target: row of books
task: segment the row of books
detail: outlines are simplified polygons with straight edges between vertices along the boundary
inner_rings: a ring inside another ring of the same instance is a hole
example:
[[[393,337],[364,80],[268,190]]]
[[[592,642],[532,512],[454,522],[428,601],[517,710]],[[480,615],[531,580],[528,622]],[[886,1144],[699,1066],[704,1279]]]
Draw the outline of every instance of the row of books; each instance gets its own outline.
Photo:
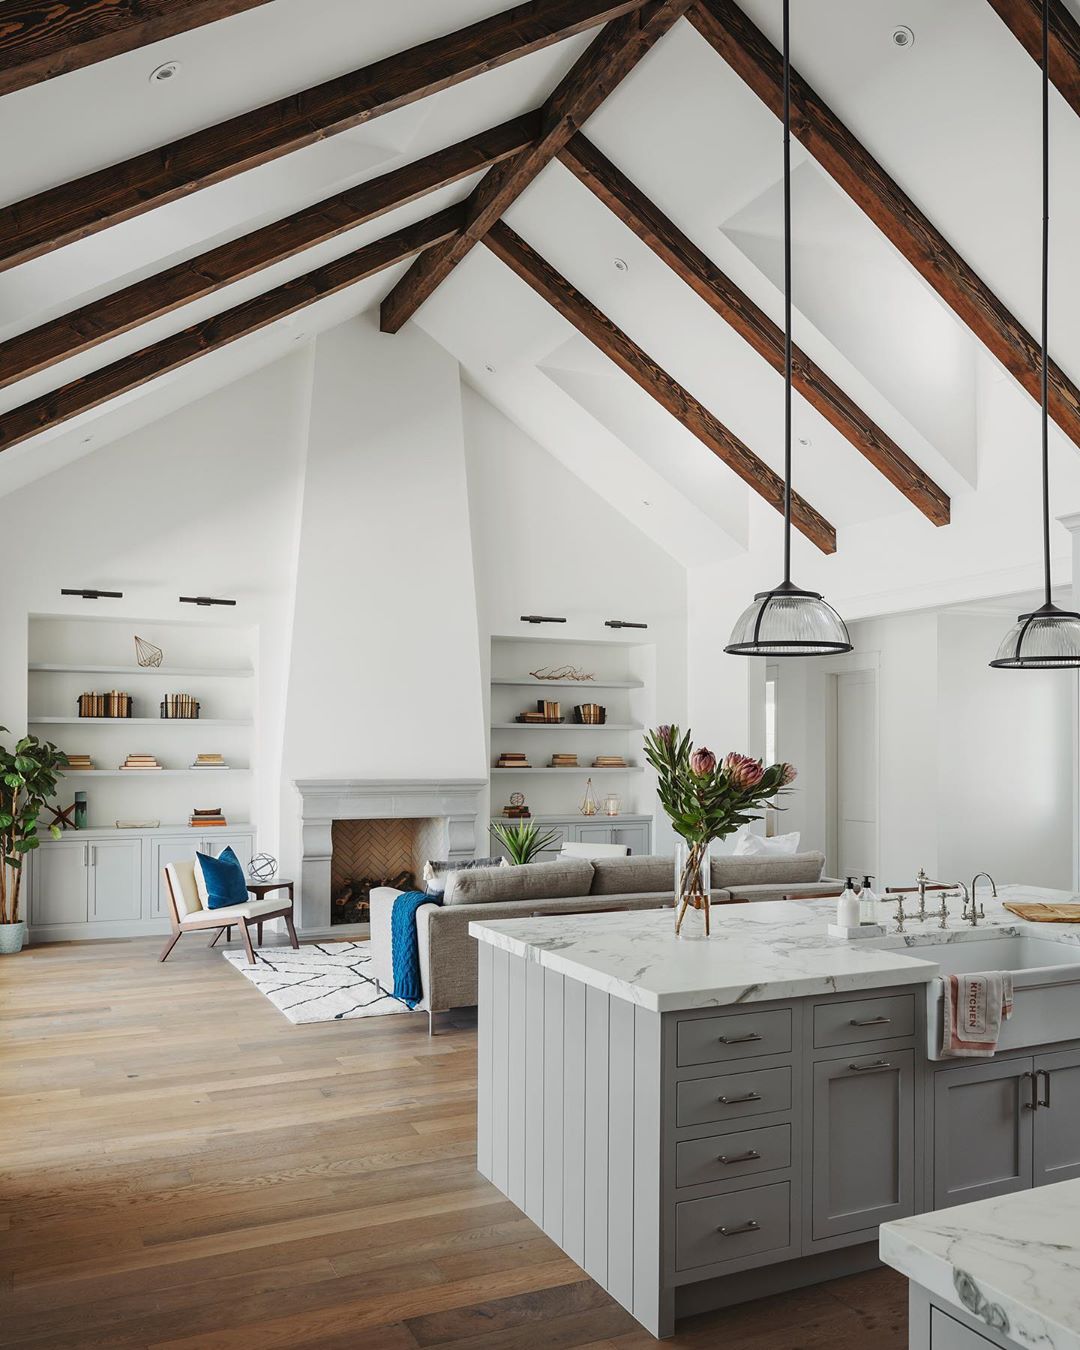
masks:
[[[503,752],[498,759],[494,767],[502,769],[528,769],[532,767],[525,754],[518,752]],[[624,769],[630,767],[624,757],[617,755],[597,755],[592,761],[592,767],[599,769],[610,768]],[[573,769],[581,767],[576,753],[552,753],[548,767]]]
[[[558,701],[548,700],[537,700],[535,711],[527,710],[518,715],[515,720],[523,724],[537,724],[560,723],[564,721],[561,712],[561,706]]]
[[[167,720],[184,719],[197,719],[200,715],[201,703],[189,694],[172,694],[164,696],[160,704],[160,717]]]
[[[78,717],[83,718],[130,718],[132,714],[132,696],[125,692],[114,690],[103,693],[91,692],[80,694],[77,701]]]
[[[129,754],[119,769],[161,769],[165,768],[152,754]],[[189,767],[193,769],[227,769],[231,767],[219,753],[198,754],[196,759]],[[81,762],[74,766],[83,769],[92,769],[93,765],[88,756],[75,756]],[[69,766],[72,762],[72,757],[68,756]]]
[[[194,808],[189,818],[189,825],[196,828],[209,827],[219,827],[226,826],[228,822],[221,807],[214,808]]]

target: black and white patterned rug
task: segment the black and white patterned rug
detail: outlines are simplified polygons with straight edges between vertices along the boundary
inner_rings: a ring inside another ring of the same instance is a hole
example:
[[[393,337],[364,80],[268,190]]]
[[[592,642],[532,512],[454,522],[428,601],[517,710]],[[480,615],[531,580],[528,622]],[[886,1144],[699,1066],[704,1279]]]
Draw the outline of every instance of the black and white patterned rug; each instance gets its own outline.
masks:
[[[381,1016],[409,1011],[408,1006],[381,987],[371,974],[370,943],[344,941],[304,944],[297,950],[282,945],[256,949],[256,965],[249,965],[244,951],[224,951],[223,956],[237,969],[294,1024]]]

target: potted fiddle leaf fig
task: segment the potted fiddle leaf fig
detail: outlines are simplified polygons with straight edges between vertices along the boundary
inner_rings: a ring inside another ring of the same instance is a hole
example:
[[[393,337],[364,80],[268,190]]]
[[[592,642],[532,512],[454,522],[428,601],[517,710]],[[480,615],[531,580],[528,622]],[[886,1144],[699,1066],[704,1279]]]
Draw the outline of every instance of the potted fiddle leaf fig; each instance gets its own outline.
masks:
[[[39,845],[38,826],[40,812],[55,794],[58,778],[67,766],[66,755],[51,743],[28,734],[17,741],[13,751],[0,743],[0,955],[21,951],[25,936],[25,924],[20,918],[20,897],[24,858]],[[54,839],[61,835],[56,825],[49,827]]]

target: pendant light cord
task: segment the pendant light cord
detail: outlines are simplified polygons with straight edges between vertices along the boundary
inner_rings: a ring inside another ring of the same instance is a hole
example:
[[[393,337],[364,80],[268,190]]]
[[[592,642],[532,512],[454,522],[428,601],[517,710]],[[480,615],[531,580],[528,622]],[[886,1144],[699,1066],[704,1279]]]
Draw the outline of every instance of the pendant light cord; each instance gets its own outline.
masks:
[[[784,298],[785,344],[784,354],[785,400],[784,482],[784,583],[791,583],[792,459],[792,302],[791,213],[791,107],[790,48],[790,0],[783,0],[783,132]],[[1045,362],[1044,358],[1044,388],[1045,384]]]
[[[1043,0],[1042,33],[1042,201],[1043,208],[1042,233],[1041,321],[1042,325],[1041,374],[1041,401],[1044,561],[1045,602],[1051,604],[1050,517],[1049,487],[1048,340],[1049,241],[1049,14],[1050,0]]]

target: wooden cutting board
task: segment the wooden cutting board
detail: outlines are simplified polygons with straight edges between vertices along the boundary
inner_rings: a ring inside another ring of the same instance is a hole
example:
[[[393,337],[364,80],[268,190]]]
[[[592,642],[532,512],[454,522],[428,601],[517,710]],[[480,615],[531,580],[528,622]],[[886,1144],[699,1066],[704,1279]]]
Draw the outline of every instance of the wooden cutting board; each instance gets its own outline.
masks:
[[[1065,903],[1061,904],[1043,903],[1005,902],[1003,906],[1006,910],[1025,920],[1032,922],[1065,922],[1080,923],[1080,903]]]

